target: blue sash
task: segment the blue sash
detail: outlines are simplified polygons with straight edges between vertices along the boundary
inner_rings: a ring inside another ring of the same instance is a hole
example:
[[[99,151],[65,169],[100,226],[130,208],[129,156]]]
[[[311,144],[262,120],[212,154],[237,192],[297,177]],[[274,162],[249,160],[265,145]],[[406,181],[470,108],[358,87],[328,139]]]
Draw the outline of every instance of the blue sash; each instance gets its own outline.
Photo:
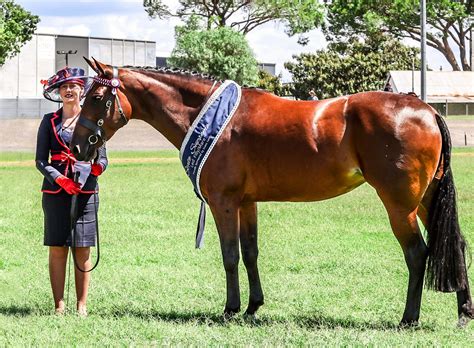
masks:
[[[195,193],[201,201],[201,207],[196,237],[196,248],[201,248],[203,244],[203,236],[205,220],[205,201],[200,189],[200,175],[207,159],[222,133],[234,114],[239,104],[241,96],[241,87],[233,81],[226,80],[209,98],[188,131],[180,149],[180,158],[187,175],[193,183]]]

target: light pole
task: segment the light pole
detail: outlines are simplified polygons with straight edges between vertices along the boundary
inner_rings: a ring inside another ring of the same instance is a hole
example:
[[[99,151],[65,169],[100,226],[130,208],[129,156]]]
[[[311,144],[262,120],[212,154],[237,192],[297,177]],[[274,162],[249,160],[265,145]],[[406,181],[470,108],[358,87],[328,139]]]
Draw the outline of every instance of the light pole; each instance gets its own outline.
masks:
[[[67,67],[68,65],[68,55],[72,54],[76,54],[77,52],[77,50],[71,50],[67,51],[63,50],[58,50],[57,53],[59,55],[65,55],[66,65]]]
[[[421,35],[421,99],[425,102],[427,98],[426,85],[426,0],[420,0],[420,13]]]

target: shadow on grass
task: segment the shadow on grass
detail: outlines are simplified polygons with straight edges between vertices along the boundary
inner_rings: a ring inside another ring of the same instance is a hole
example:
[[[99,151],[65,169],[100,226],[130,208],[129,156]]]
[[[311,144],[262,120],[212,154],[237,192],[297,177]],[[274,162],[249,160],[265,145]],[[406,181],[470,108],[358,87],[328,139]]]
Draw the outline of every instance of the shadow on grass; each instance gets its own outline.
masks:
[[[98,314],[104,317],[111,315],[115,317],[133,317],[145,320],[158,320],[175,323],[185,323],[192,322],[205,325],[224,325],[231,321],[238,320],[239,316],[229,319],[224,318],[224,316],[215,313],[195,312],[185,312],[181,313],[176,311],[171,311],[169,312],[152,310],[148,309],[142,310],[131,308],[116,308],[112,311],[107,313]]]
[[[402,329],[395,323],[388,321],[368,321],[352,318],[339,318],[327,316],[317,312],[313,315],[306,315],[298,316],[290,315],[286,317],[276,316],[257,317],[252,319],[247,318],[240,313],[231,318],[225,318],[222,314],[201,312],[197,312],[159,311],[151,309],[146,309],[142,310],[134,308],[124,308],[115,308],[112,312],[98,314],[104,317],[111,315],[118,317],[126,317],[130,316],[145,320],[159,320],[178,324],[189,323],[195,323],[208,326],[222,326],[230,324],[257,326],[269,326],[277,324],[290,325],[294,325],[304,329],[334,329],[339,328],[363,330],[390,331],[416,330],[435,331],[435,328],[427,325]]]
[[[32,314],[32,309],[28,307],[24,307],[13,305],[8,306],[0,305],[0,314],[10,316],[23,316],[21,317],[27,316]]]

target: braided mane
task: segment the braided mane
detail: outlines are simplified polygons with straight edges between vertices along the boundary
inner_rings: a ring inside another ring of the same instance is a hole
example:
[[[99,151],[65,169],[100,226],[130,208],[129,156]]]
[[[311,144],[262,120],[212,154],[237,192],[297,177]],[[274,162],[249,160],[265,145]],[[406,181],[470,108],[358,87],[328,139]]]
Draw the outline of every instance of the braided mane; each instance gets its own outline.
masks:
[[[161,73],[170,74],[180,75],[197,78],[211,81],[212,82],[216,81],[219,82],[224,81],[212,75],[195,71],[184,69],[178,68],[164,67],[142,66],[144,67],[136,66],[132,66],[128,65],[121,68],[126,68],[131,70],[140,71]],[[241,88],[252,89],[261,89],[254,86],[249,86],[245,85]]]
[[[195,77],[212,81],[221,81],[221,80],[209,74],[202,73],[200,72],[177,68],[163,67],[158,67],[146,66],[142,67],[132,66],[127,65],[122,68],[127,68],[133,70],[143,70],[149,72],[153,72],[171,74],[182,75],[191,77]]]

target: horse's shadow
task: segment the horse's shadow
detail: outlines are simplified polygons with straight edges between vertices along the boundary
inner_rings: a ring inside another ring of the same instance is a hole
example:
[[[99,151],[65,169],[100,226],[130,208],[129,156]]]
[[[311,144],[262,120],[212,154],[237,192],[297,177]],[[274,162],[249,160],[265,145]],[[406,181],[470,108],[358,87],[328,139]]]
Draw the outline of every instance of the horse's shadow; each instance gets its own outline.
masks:
[[[325,315],[321,313],[316,313],[307,315],[271,316],[260,316],[256,318],[248,318],[241,314],[237,314],[231,318],[225,317],[221,313],[199,311],[195,312],[188,312],[149,310],[142,310],[134,308],[116,308],[111,312],[99,314],[102,316],[110,316],[121,317],[130,316],[146,320],[159,320],[172,323],[186,323],[193,322],[201,325],[214,326],[223,326],[231,323],[254,326],[270,326],[276,324],[284,324],[292,323],[303,329],[328,329],[330,330],[339,328],[365,330],[389,331],[393,330],[397,331],[401,329],[398,324],[391,321],[368,321],[352,318],[339,318]],[[423,325],[423,327],[415,327],[407,329],[421,329],[431,331],[435,329],[429,325]]]
[[[363,330],[375,330],[380,331],[401,330],[397,323],[389,321],[366,321],[349,317],[345,318],[334,317],[318,313],[302,315],[276,316],[260,316],[257,318],[247,318],[240,313],[230,318],[226,317],[220,313],[199,311],[192,312],[164,311],[132,308],[128,307],[116,307],[112,310],[108,311],[99,311],[93,314],[106,318],[111,316],[118,317],[134,317],[144,320],[159,320],[178,324],[190,322],[208,326],[224,326],[231,323],[240,325],[259,326],[269,326],[277,324],[284,324],[292,323],[303,329],[327,329],[331,330],[339,328]],[[33,309],[25,306],[11,305],[10,306],[0,305],[0,315],[11,316],[25,317],[33,314]],[[422,329],[425,331],[435,331],[433,325],[424,325],[410,329]]]

